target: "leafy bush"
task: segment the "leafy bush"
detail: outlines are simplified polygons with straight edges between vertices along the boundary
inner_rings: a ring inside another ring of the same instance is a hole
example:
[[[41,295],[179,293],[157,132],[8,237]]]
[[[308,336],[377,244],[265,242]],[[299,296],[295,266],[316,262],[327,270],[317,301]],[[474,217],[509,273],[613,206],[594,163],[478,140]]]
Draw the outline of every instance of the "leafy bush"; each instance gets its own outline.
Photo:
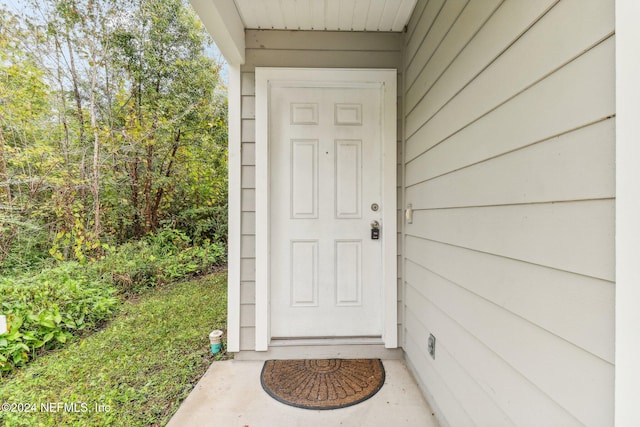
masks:
[[[0,426],[124,426],[129,427],[164,426],[213,361],[226,357],[224,353],[211,355],[207,336],[212,329],[226,330],[226,275],[216,274],[198,280],[187,281],[143,294],[135,303],[123,302],[121,311],[103,330],[80,340],[76,340],[65,348],[30,364],[5,380],[0,380],[0,402],[14,403],[41,402],[87,403],[92,410],[85,412],[66,411],[0,412]],[[94,405],[107,406],[109,411],[94,411]]]
[[[196,246],[192,245],[191,240],[183,231],[164,229],[141,240],[124,244],[116,248],[104,245],[107,251],[106,256],[94,262],[60,262],[57,267],[47,268],[37,274],[0,278],[0,294],[2,298],[0,313],[8,315],[10,330],[7,334],[0,335],[0,374],[24,365],[41,351],[57,348],[80,331],[94,327],[111,316],[119,305],[116,294],[130,295],[138,293],[144,289],[209,272],[215,266],[225,262],[225,251],[224,246],[206,241]]]
[[[48,253],[47,234],[45,230],[29,219],[25,220],[14,214],[4,215],[0,206],[0,272],[4,274],[13,274],[30,269],[42,267],[51,257]]]
[[[141,240],[124,244],[113,250],[103,259],[88,266],[98,279],[114,284],[123,294],[134,294],[139,292],[143,289],[209,272],[214,266],[219,265],[225,261],[225,248],[221,245],[206,241],[199,245],[192,245],[191,240],[186,234],[178,230],[164,229],[154,235],[150,235]]]
[[[23,365],[39,351],[56,348],[67,341],[75,332],[94,327],[111,316],[119,304],[112,287],[90,280],[87,276],[82,274],[81,266],[73,261],[51,269],[47,269],[36,275],[20,277],[0,278],[0,293],[3,297],[0,307],[0,312],[8,315],[9,332],[0,336],[0,373],[10,371]]]
[[[226,242],[228,231],[227,217],[228,213],[226,204],[206,207],[200,207],[183,210],[177,217],[175,221],[174,227],[184,231],[188,235],[192,238],[194,243],[199,244],[208,240],[224,244],[226,247]]]

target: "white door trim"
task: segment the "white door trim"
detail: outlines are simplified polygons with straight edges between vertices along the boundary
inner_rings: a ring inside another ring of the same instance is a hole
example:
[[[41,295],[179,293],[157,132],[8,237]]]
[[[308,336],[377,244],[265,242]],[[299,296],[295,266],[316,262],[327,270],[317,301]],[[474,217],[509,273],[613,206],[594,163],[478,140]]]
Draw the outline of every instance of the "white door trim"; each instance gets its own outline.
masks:
[[[269,304],[270,287],[269,280],[270,275],[269,266],[270,221],[269,214],[270,189],[268,125],[269,88],[271,84],[314,82],[329,86],[337,87],[351,85],[355,83],[377,83],[382,85],[383,95],[382,127],[383,131],[382,156],[384,178],[382,188],[382,216],[387,220],[381,230],[381,239],[383,254],[383,334],[382,339],[386,348],[396,348],[398,343],[397,322],[397,198],[397,121],[397,69],[353,69],[267,68],[257,67],[255,71],[256,79],[256,266],[255,351],[267,351],[270,343]]]

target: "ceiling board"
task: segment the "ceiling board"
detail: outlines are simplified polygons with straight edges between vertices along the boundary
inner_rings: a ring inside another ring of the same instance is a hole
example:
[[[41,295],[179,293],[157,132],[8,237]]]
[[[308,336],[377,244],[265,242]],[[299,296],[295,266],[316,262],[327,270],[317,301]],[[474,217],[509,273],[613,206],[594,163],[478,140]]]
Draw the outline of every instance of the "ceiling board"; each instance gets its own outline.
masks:
[[[309,30],[374,31],[402,31],[407,23],[416,4],[417,0],[234,0],[237,8],[246,28],[252,29]]]

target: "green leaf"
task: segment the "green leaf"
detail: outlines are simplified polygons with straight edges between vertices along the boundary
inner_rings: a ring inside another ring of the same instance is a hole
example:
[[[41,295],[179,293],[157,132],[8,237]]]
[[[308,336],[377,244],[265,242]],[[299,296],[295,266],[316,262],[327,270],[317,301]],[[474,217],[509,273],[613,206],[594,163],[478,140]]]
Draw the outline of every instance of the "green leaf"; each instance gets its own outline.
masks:
[[[52,329],[56,327],[56,326],[53,320],[51,319],[43,319],[39,321],[40,325],[46,327],[46,328],[50,328]]]
[[[11,331],[16,331],[22,326],[23,322],[23,318],[19,316],[17,316],[13,318],[9,325]]]

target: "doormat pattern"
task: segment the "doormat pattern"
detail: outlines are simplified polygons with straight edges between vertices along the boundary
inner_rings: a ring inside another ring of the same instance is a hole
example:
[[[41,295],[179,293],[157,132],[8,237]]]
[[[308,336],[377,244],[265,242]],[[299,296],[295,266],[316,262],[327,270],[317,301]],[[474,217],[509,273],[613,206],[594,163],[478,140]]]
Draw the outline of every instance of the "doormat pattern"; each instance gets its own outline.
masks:
[[[377,393],[385,382],[385,371],[380,359],[313,359],[311,360],[267,360],[263,367],[261,375],[261,383],[264,390],[275,399],[290,406],[307,409],[336,409],[354,405],[368,399]]]

